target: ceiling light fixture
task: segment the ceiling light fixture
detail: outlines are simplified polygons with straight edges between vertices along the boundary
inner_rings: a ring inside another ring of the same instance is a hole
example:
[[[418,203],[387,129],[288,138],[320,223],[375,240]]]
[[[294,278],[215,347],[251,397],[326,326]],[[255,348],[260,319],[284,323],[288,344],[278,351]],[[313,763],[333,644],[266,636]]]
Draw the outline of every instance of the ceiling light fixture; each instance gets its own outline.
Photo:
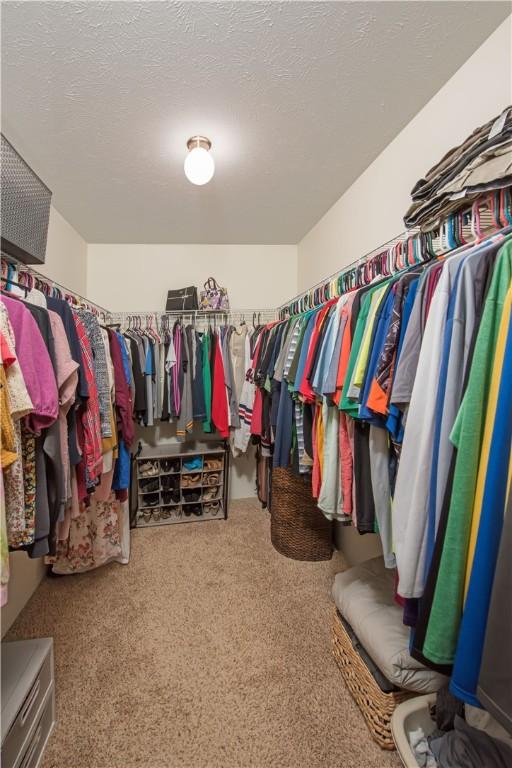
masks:
[[[188,140],[187,145],[189,152],[185,159],[184,166],[184,171],[186,176],[190,182],[196,185],[203,185],[209,182],[214,174],[215,166],[213,157],[210,153],[211,145],[211,141],[207,138],[199,135],[193,137]]]

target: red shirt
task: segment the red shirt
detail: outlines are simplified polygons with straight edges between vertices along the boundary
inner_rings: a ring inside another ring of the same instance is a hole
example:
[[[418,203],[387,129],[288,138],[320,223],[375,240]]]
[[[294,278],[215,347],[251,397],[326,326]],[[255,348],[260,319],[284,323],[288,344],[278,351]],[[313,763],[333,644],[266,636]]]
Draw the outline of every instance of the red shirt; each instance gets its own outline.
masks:
[[[325,318],[331,306],[338,301],[338,297],[336,297],[325,304],[323,308],[319,310],[315,325],[310,341],[303,379],[299,387],[299,391],[305,398],[309,402],[314,402],[316,398],[315,394],[308,379],[310,375],[319,335]]]
[[[223,438],[229,438],[229,427],[224,368],[217,333],[213,337],[213,362],[214,360],[213,373],[212,408],[212,420],[217,430]]]
[[[73,315],[82,354],[89,395],[87,401],[80,406],[79,413],[80,428],[76,431],[82,456],[82,460],[77,467],[77,481],[81,490],[85,485],[89,490],[95,485],[103,470],[102,443],[99,402],[98,393],[94,372],[91,346],[83,324],[74,312]],[[84,496],[79,493],[82,501]]]

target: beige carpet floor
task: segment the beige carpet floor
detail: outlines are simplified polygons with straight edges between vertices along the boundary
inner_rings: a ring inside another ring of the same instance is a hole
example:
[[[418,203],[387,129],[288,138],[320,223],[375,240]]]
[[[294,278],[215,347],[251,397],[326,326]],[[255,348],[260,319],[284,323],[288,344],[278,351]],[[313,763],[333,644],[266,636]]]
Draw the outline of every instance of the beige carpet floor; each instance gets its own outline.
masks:
[[[330,588],[334,574],[344,567],[339,553],[328,563],[298,563],[282,557],[271,547],[268,514],[252,501],[233,503],[228,520],[133,531],[131,561],[126,567],[115,563],[88,574],[45,580],[11,629],[9,639],[53,635],[55,642],[58,723],[46,751],[43,768],[395,768],[401,764],[396,754],[381,751],[370,738],[363,719],[343,684],[330,651]]]

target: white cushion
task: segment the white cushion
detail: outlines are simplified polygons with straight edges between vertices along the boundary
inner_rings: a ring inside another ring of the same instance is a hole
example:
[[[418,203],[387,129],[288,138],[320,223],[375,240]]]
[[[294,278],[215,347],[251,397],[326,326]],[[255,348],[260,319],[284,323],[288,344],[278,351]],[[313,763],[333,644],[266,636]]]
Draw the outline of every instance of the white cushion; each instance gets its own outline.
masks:
[[[403,611],[394,601],[394,571],[385,568],[383,559],[379,557],[367,561],[336,575],[332,591],[333,598],[338,609],[351,626],[370,657],[390,681],[400,688],[421,693],[430,693],[439,690],[447,681],[446,677],[427,668],[410,656],[409,649],[409,629],[403,625]]]

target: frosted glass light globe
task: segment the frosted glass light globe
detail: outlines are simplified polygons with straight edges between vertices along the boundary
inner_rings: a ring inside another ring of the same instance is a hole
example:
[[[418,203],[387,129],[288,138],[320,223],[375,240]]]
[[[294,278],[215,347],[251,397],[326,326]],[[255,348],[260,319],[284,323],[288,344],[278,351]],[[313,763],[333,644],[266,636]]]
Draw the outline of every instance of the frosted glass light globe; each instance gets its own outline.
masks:
[[[213,158],[209,151],[199,146],[193,148],[188,154],[185,159],[184,166],[184,171],[186,176],[190,182],[196,185],[204,185],[210,181],[214,174],[215,166]]]

